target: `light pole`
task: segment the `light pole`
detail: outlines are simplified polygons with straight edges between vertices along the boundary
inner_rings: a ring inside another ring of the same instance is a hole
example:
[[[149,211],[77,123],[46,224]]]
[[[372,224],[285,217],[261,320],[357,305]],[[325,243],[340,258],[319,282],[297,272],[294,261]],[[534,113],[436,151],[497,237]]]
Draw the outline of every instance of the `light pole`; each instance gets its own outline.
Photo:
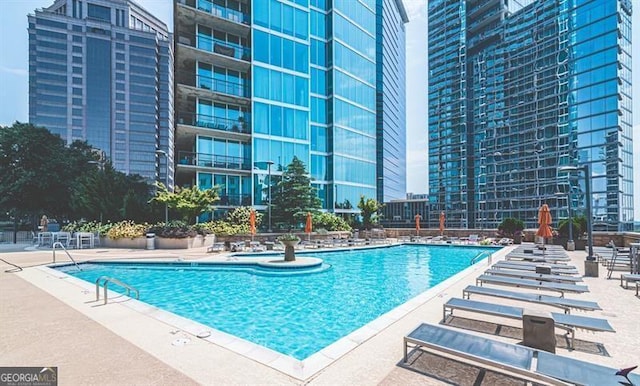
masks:
[[[567,172],[583,170],[585,177],[586,214],[588,245],[588,252],[585,264],[585,276],[590,277],[598,277],[598,265],[593,254],[593,242],[592,219],[592,206],[591,202],[592,198],[591,189],[591,176],[589,164],[585,164],[579,167],[571,166],[564,166],[559,168],[558,171]]]
[[[559,192],[555,194],[558,196],[565,196],[565,194],[567,198],[568,212],[568,220],[569,232],[567,244],[567,250],[570,251],[574,251],[575,249],[575,244],[573,238],[573,228],[571,212],[571,190],[569,190],[566,194],[562,192]]]
[[[168,185],[169,179],[169,174],[168,176],[169,171],[168,164],[168,154],[163,150],[157,150],[156,149],[155,154],[164,156],[165,158],[165,182],[167,190],[169,189]],[[168,205],[169,204],[165,203],[165,224],[168,224]]]
[[[266,230],[270,233],[272,232],[271,205],[271,187],[272,183],[271,178],[271,166],[275,163],[272,161],[267,161],[268,171],[268,230]]]
[[[88,161],[89,164],[93,164],[98,165],[99,170],[102,175],[101,177],[104,181],[105,175],[104,177],[105,157],[104,152],[100,152],[100,159],[98,160],[92,160]],[[101,203],[100,216],[100,224],[102,224],[103,220],[103,212],[102,205]]]

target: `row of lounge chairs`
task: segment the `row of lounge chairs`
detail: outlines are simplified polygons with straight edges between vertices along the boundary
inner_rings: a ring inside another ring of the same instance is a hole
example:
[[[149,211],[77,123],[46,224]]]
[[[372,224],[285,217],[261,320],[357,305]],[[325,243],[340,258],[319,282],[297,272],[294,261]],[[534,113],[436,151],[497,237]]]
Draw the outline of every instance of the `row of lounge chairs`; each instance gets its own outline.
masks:
[[[547,314],[552,320],[555,327],[565,330],[569,338],[569,349],[574,348],[575,332],[577,328],[595,332],[616,332],[607,320],[595,317],[570,314],[572,309],[588,312],[602,309],[597,303],[589,300],[565,298],[565,293],[587,293],[589,288],[579,283],[583,280],[576,275],[579,271],[574,267],[563,264],[568,258],[564,250],[549,248],[544,251],[527,247],[520,247],[507,256],[507,260],[496,263],[477,278],[476,285],[469,285],[463,291],[462,298],[451,298],[443,306],[443,318],[442,323],[446,323],[456,310],[508,319],[522,319],[526,309],[518,306],[506,305],[494,300],[488,301],[472,300],[471,296],[481,296],[528,303],[527,310],[533,305],[561,308],[562,312],[551,312]],[[532,347],[512,344],[469,333],[447,326],[424,323],[404,337],[404,361],[407,362],[410,348],[451,356],[530,381],[556,385],[574,384],[595,385],[640,384],[640,376],[630,373],[634,368],[618,370],[566,357]],[[515,291],[501,288],[505,286],[534,289],[535,292]],[[543,295],[541,291],[558,291],[561,296]],[[636,286],[640,289],[640,281],[636,281]],[[484,286],[486,284],[500,287]]]

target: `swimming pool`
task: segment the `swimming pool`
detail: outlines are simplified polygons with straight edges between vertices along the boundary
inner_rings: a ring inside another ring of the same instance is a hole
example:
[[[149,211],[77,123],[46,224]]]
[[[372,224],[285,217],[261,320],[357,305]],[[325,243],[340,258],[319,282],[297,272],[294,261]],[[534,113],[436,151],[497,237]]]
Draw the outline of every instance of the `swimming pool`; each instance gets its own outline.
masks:
[[[191,263],[172,264],[152,263],[88,263],[82,265],[82,271],[77,271],[74,266],[63,266],[56,269],[92,283],[99,277],[105,275],[116,278],[140,290],[140,300],[159,308],[269,348],[297,359],[302,360],[421,293],[468,267],[471,260],[481,252],[495,252],[496,248],[411,245],[392,246],[394,247],[325,252],[306,255],[323,259],[328,269],[317,269],[305,274],[279,274],[262,269],[254,269],[239,265],[233,266],[199,263],[193,267]]]

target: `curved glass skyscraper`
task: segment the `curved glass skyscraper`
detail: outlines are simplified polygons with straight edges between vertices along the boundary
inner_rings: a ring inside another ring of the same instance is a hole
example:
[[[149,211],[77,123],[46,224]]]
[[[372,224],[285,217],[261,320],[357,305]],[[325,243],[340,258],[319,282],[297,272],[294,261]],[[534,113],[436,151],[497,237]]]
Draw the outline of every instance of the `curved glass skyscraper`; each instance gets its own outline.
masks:
[[[631,36],[631,3],[626,0],[556,0],[518,1],[501,0],[471,1],[443,0],[429,2],[429,143],[430,211],[435,216],[443,210],[447,213],[447,223],[454,227],[495,228],[506,217],[521,218],[530,227],[537,227],[537,211],[543,202],[550,205],[555,219],[566,218],[569,205],[578,215],[585,214],[586,200],[592,200],[594,229],[629,230],[633,225],[632,192]],[[562,166],[579,166],[590,164],[592,196],[586,197],[585,176],[563,172]],[[430,219],[431,224],[438,224],[435,217]]]

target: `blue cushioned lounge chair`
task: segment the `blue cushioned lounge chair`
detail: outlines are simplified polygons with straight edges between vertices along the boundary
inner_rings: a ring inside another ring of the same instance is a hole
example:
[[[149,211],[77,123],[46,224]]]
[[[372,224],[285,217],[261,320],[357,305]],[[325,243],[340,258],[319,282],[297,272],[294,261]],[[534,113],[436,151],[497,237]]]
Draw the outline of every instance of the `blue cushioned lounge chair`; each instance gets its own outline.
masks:
[[[451,298],[448,302],[443,305],[443,320],[446,320],[447,315],[452,315],[455,309],[495,316],[513,319],[522,319],[523,312],[523,308],[479,301],[467,299]],[[570,335],[569,348],[573,348],[574,344],[576,329],[583,329],[598,332],[615,332],[606,319],[552,312],[551,316],[554,320],[556,327],[566,330],[568,335]]]
[[[554,385],[565,385],[570,384],[608,386],[620,386],[620,382],[628,382],[616,369],[553,354],[523,346],[511,344],[467,333],[453,328],[423,323],[404,337],[404,362],[408,362],[408,353],[409,347],[437,354],[442,354],[481,367],[488,367],[499,372],[535,382],[542,382]],[[627,374],[628,380],[635,385],[640,385],[640,376],[633,374]]]

